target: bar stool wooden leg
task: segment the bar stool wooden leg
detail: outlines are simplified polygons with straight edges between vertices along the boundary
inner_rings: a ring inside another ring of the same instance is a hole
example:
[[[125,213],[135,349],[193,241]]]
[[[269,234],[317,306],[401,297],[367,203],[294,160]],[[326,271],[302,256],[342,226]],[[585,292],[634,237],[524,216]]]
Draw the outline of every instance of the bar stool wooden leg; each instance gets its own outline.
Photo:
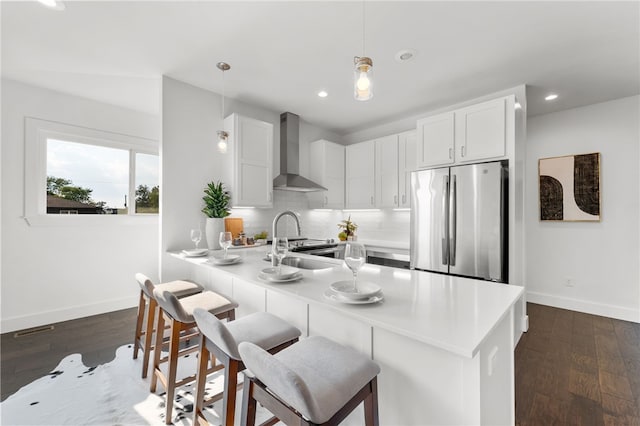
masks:
[[[377,381],[377,377],[374,377],[369,384],[371,392],[364,400],[365,420],[365,425],[377,426],[379,425],[378,408]]]
[[[148,306],[147,322],[145,334],[144,353],[143,361],[142,378],[146,378],[148,374],[148,370],[149,362],[151,351],[156,346],[152,346],[152,340],[155,329],[154,331],[155,316],[157,311],[157,303],[154,299],[150,299]],[[163,339],[164,337],[164,327],[159,333]]]
[[[239,365],[238,361],[232,359],[228,359],[224,369],[225,379],[225,384],[223,392],[223,407],[226,426],[233,426],[234,422],[236,398],[237,394],[237,375],[239,371]]]
[[[208,351],[204,342],[205,337],[201,335],[200,338],[200,347],[198,367],[197,378],[195,393],[196,396],[200,395],[204,395],[205,387],[206,383],[209,357],[213,366],[215,363],[215,359],[212,354]],[[195,419],[194,426],[200,425],[205,426],[209,425],[203,414],[204,404],[204,398],[196,398],[194,406]]]
[[[138,310],[137,317],[135,332],[134,340],[134,344],[133,359],[137,359],[140,346],[140,341],[142,337],[142,327],[144,316],[145,316],[146,302],[144,295],[141,289],[140,293]],[[148,352],[147,347],[149,346],[145,346],[144,352]]]
[[[157,385],[157,381],[158,377],[155,373],[155,368],[160,365],[161,351],[162,350],[163,336],[164,333],[156,333],[156,342],[154,348],[154,359],[153,363],[154,367],[154,372],[151,377],[150,392],[155,393]],[[160,309],[158,314],[157,329],[159,330],[164,330],[165,325],[163,312]]]
[[[165,423],[168,425],[172,423],[172,419],[171,418],[175,392],[176,388],[176,381],[178,361],[178,356],[180,341],[181,324],[173,319],[171,326],[170,346],[168,360],[168,371],[167,382],[165,387],[166,391],[166,414]]]
[[[245,377],[243,388],[242,405],[243,409],[241,415],[241,426],[255,426],[256,408],[256,401],[253,397],[253,393],[255,385],[253,381]]]

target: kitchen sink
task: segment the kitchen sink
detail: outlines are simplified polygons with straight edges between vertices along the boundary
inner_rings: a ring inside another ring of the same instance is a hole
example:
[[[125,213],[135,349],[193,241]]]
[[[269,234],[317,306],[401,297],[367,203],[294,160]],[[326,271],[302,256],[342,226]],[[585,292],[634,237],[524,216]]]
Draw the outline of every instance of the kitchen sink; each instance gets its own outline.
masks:
[[[332,263],[325,262],[319,261],[312,259],[296,257],[284,257],[282,264],[303,269],[312,270],[327,269],[335,267],[336,265]]]

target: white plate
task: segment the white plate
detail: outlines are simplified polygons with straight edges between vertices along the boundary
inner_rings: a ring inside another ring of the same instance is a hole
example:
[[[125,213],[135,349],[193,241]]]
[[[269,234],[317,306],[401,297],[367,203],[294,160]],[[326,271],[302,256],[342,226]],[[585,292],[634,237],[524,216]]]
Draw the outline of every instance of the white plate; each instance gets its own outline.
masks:
[[[357,292],[354,292],[354,288],[352,279],[347,281],[341,281],[335,282],[330,285],[330,289],[338,295],[345,298],[356,300],[368,299],[381,293],[381,288],[379,285],[365,281],[357,281]]]
[[[242,258],[238,255],[227,255],[227,257],[226,258],[220,257],[215,257],[211,259],[211,263],[217,265],[228,265],[238,263],[241,259]]]
[[[324,293],[325,298],[335,302],[343,303],[348,304],[372,304],[380,302],[384,299],[382,293],[365,299],[351,299],[345,298],[336,293],[332,289],[327,289]]]
[[[301,269],[284,265],[281,268],[281,272],[282,273],[278,274],[278,267],[271,267],[263,269],[261,272],[266,276],[277,279],[287,279],[300,272]]]
[[[300,279],[303,278],[303,274],[300,272],[295,273],[291,276],[287,278],[279,278],[275,276],[266,274],[262,272],[258,273],[258,278],[270,282],[279,283],[292,282]]]
[[[189,257],[197,257],[204,256],[208,255],[209,251],[208,249],[188,249],[186,250],[182,250],[182,254]]]

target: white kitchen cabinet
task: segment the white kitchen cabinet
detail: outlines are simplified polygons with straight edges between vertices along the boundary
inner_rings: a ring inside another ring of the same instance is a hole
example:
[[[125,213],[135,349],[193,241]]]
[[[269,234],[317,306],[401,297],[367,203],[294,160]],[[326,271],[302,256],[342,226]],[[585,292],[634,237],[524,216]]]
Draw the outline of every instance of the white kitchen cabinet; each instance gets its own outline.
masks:
[[[308,332],[309,336],[323,336],[341,344],[352,348],[371,357],[372,341],[372,336],[371,326],[358,320],[345,315],[332,309],[315,304],[309,305],[308,324]]]
[[[416,131],[411,131],[398,134],[398,207],[403,208],[410,208],[411,204],[411,172],[416,170]]]
[[[327,191],[321,191],[309,193],[310,208],[344,209],[345,189],[345,147],[336,143],[325,140],[320,140],[310,143],[309,179],[327,188]]]
[[[506,98],[498,99],[471,106],[455,111],[456,133],[456,162],[469,162],[505,156],[506,134],[505,122]]]
[[[480,103],[445,113],[417,120],[417,168],[422,168],[503,158],[506,154],[508,119],[513,121],[514,117],[507,117],[507,102],[514,102],[513,96]]]
[[[452,164],[454,161],[455,140],[454,111],[441,114],[417,120],[417,167],[422,168],[440,165]]]
[[[281,318],[297,328],[301,331],[301,338],[308,336],[308,304],[298,298],[271,290],[267,290],[266,295],[266,311]]]
[[[236,114],[232,114],[225,119],[225,130],[229,133],[227,154],[231,165],[226,173],[224,182],[231,194],[231,206],[272,207],[273,201],[273,175],[272,171],[273,165],[273,137],[274,133],[273,124]]]
[[[349,145],[345,148],[346,154],[346,176],[345,180],[346,198],[345,206],[347,209],[368,208],[375,208],[375,141],[367,141],[351,145]]]
[[[399,203],[398,190],[398,135],[391,135],[375,140],[375,190],[376,188],[375,205],[378,208],[391,208],[398,207]]]
[[[257,312],[266,312],[266,289],[256,286],[249,282],[233,277],[233,292],[232,299],[240,305],[236,309],[236,318],[242,317]]]

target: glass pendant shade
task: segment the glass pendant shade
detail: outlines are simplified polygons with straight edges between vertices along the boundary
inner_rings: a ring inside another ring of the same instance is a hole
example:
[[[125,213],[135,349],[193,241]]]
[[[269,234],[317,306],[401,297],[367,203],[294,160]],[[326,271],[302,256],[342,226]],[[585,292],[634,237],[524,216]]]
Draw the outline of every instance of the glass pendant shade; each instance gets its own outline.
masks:
[[[354,60],[355,65],[354,74],[354,96],[356,100],[365,101],[370,99],[373,97],[372,84],[372,69],[373,65],[371,59],[367,57],[355,57]]]
[[[217,147],[219,152],[223,154],[227,152],[228,142],[227,144],[228,134],[226,131],[219,131],[217,132],[218,138]]]

